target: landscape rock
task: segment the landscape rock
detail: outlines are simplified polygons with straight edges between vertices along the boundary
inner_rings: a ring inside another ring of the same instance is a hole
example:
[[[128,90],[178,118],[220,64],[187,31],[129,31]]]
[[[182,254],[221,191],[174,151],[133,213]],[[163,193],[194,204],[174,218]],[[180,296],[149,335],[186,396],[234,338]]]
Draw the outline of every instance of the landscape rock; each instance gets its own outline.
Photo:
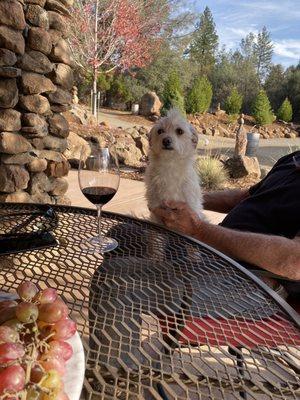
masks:
[[[21,108],[29,112],[45,115],[49,115],[51,112],[50,105],[48,101],[48,99],[41,95],[36,94],[34,95],[20,96],[19,105],[20,103]]]
[[[50,178],[51,186],[51,188],[49,192],[51,195],[58,196],[62,196],[67,192],[68,188],[68,182],[66,179],[62,178],[55,178],[57,179]]]
[[[68,32],[68,22],[65,17],[58,13],[54,11],[48,11],[49,25],[50,29],[53,29],[60,32],[64,37],[67,36]]]
[[[41,126],[47,125],[47,124],[44,118],[37,114],[31,113],[24,113],[22,116],[22,121],[23,125],[30,127]]]
[[[34,156],[27,152],[28,153],[22,153],[14,155],[8,155],[2,154],[1,159],[1,163],[8,164],[20,165],[24,165],[30,163],[34,158]]]
[[[45,125],[29,127],[22,127],[21,132],[24,136],[26,136],[30,138],[40,138],[45,137],[48,133],[48,127],[46,123]]]
[[[14,52],[4,48],[0,48],[0,66],[13,66],[17,62],[17,58]]]
[[[31,199],[29,193],[28,193],[24,191],[17,191],[17,192],[4,195],[0,195],[0,201],[4,202],[23,203],[31,203]]]
[[[6,25],[12,28],[19,30],[23,30],[26,26],[26,22],[24,17],[23,8],[21,4],[17,1],[13,0],[7,0],[3,1],[3,0],[0,3],[0,24]]]
[[[50,181],[48,177],[44,172],[42,172],[38,173],[32,174],[29,184],[29,192],[32,196],[38,193],[48,192],[51,188],[51,184]]]
[[[66,159],[62,154],[55,151],[49,150],[35,150],[35,154],[40,158],[44,158],[49,161],[61,162],[66,161]]]
[[[27,188],[30,177],[26,169],[20,166],[16,165],[8,165],[0,164],[0,192],[11,193]]]
[[[18,102],[18,94],[19,94],[17,86],[16,79],[0,79],[0,107],[5,108],[14,108]]]
[[[24,95],[25,94],[40,94],[46,92],[54,92],[56,91],[56,87],[52,82],[51,80],[40,74],[38,74],[30,72],[23,72],[21,79],[22,87]]]
[[[64,15],[69,16],[70,16],[70,13],[68,9],[65,5],[63,5],[61,1],[55,0],[47,0],[46,3],[45,8],[48,10],[56,11]]]
[[[52,73],[51,72],[50,77],[55,84],[59,85],[63,88],[69,90],[72,88],[74,80],[74,76],[72,68],[65,64],[59,63],[57,64],[56,64],[54,69]]]
[[[285,138],[289,138],[294,139],[298,136],[297,135],[295,132],[286,132],[284,136]]]
[[[3,47],[19,55],[23,55],[25,50],[25,41],[23,36],[21,32],[20,31],[16,31],[8,27],[3,25],[4,26],[0,26],[0,47]]]
[[[71,204],[71,200],[66,196],[53,196],[54,202],[55,204],[60,205],[70,206]]]
[[[42,138],[32,137],[34,138],[27,137],[27,140],[32,144],[35,149],[42,150],[44,149],[44,145],[43,140]]]
[[[30,48],[34,50],[39,51],[47,55],[51,52],[52,44],[51,38],[50,36],[46,30],[38,27],[34,27],[29,29],[28,38],[27,43]]]
[[[71,109],[71,105],[67,105],[53,104],[53,103],[49,106],[51,106],[51,111],[54,113],[63,113],[69,111]]]
[[[143,156],[147,156],[149,151],[149,141],[146,136],[139,136],[135,138],[134,139],[136,146],[141,152]]]
[[[242,178],[247,176],[253,178],[260,178],[261,172],[258,160],[256,157],[240,156],[238,157],[234,157],[230,158],[225,162],[225,166],[228,170],[231,177],[235,179]]]
[[[142,96],[140,103],[139,113],[144,116],[148,117],[154,115],[160,115],[160,111],[162,106],[162,104],[159,98],[155,92],[148,92]]]
[[[0,77],[5,78],[15,78],[21,76],[21,70],[17,68],[9,66],[0,66]]]
[[[31,146],[29,142],[22,136],[18,134],[9,132],[4,132],[0,133],[0,152],[7,154],[13,154],[24,153],[31,150]]]
[[[55,104],[64,105],[70,105],[72,101],[72,98],[70,93],[58,87],[56,88],[58,89],[54,92],[50,93],[47,95],[50,102]]]
[[[31,196],[31,202],[37,204],[52,204],[52,200],[50,196],[46,193],[36,193]]]
[[[71,130],[67,139],[67,148],[64,153],[65,156],[71,165],[72,167],[77,168],[79,164],[81,152],[82,147],[84,149],[83,151],[84,159],[86,159],[91,153],[91,149],[87,141],[82,138]]]
[[[69,135],[69,126],[68,122],[64,116],[59,114],[54,114],[53,116],[48,119],[49,127],[49,132],[53,135],[58,137],[65,138]]]
[[[62,33],[60,31],[53,29],[49,29],[48,32],[51,39],[52,45],[57,45],[57,44],[62,38]]]
[[[35,158],[27,165],[27,169],[31,172],[42,172],[46,170],[47,166],[47,162],[45,159]]]
[[[67,149],[68,143],[67,145],[67,140],[49,135],[47,136],[45,136],[43,140],[45,150],[46,149],[57,151],[62,153]]]
[[[48,164],[46,171],[46,173],[49,177],[53,177],[60,178],[67,175],[70,169],[70,165],[68,161],[67,160],[63,160],[65,161],[59,162],[49,161]]]
[[[26,11],[26,19],[34,26],[43,28],[47,30],[49,29],[49,20],[47,11],[38,5],[29,5]]]
[[[22,130],[23,134],[27,135],[30,137],[43,137],[47,135],[48,133],[48,125],[44,118],[37,114],[31,113],[27,113],[22,115],[22,121],[23,125]]]
[[[7,132],[19,131],[21,128],[21,113],[13,109],[0,109],[0,131],[9,131]]]
[[[72,62],[71,52],[68,44],[64,39],[60,39],[57,44],[53,47],[50,56],[49,56],[51,60],[57,63],[63,63],[72,66]]]
[[[41,74],[45,74],[50,73],[53,69],[54,65],[50,61],[47,56],[42,53],[38,51],[33,50],[29,50],[29,51],[25,53],[21,60],[18,62],[18,66],[24,70],[26,71],[33,72]]]

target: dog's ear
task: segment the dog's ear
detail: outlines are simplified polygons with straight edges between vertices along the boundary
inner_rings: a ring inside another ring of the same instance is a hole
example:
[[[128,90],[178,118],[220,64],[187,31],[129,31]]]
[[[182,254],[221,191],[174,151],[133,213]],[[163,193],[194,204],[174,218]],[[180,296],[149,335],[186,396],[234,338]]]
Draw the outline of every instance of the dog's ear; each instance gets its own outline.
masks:
[[[197,148],[199,137],[198,132],[195,127],[191,124],[190,123],[190,127],[192,134],[192,140],[191,138],[194,148]]]
[[[151,147],[152,141],[152,137],[156,130],[156,126],[154,125],[148,134],[149,146],[150,147]]]

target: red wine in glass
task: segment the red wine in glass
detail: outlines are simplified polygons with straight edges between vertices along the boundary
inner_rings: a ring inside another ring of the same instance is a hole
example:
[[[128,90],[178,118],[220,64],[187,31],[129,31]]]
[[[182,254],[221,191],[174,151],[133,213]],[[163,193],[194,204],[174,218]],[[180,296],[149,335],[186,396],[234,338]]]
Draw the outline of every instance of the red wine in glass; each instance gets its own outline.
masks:
[[[79,183],[82,192],[87,199],[97,207],[97,217],[98,235],[89,239],[84,243],[84,247],[87,251],[104,253],[105,252],[110,251],[117,247],[118,243],[116,240],[102,235],[101,230],[101,214],[102,206],[109,202],[115,195],[119,187],[120,177],[117,159],[108,148],[103,148],[93,147],[90,154],[87,158],[84,150],[82,150],[78,173]]]

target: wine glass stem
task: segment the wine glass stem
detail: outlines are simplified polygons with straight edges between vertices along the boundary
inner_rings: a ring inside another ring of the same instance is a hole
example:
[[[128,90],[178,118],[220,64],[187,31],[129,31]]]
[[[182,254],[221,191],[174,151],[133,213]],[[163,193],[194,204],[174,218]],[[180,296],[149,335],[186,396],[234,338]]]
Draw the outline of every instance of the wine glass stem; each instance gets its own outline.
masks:
[[[97,220],[98,232],[99,242],[102,242],[101,225],[101,214],[102,208],[101,206],[97,206]]]

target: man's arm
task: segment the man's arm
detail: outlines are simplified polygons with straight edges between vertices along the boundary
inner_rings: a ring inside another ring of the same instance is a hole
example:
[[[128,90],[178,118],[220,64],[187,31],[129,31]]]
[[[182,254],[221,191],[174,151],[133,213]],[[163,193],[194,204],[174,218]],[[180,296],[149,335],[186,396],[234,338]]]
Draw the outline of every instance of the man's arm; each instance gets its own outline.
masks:
[[[208,192],[204,193],[204,209],[217,212],[223,213],[227,213],[233,209],[236,205],[249,196],[249,189],[233,189],[231,190],[224,190],[220,191]]]
[[[300,280],[300,240],[293,240],[278,236],[272,236],[261,234],[237,231],[211,224],[201,220],[185,203],[168,202],[165,207],[158,208],[153,211],[164,223],[168,227],[194,237],[233,258],[255,265],[278,275],[294,280]]]

